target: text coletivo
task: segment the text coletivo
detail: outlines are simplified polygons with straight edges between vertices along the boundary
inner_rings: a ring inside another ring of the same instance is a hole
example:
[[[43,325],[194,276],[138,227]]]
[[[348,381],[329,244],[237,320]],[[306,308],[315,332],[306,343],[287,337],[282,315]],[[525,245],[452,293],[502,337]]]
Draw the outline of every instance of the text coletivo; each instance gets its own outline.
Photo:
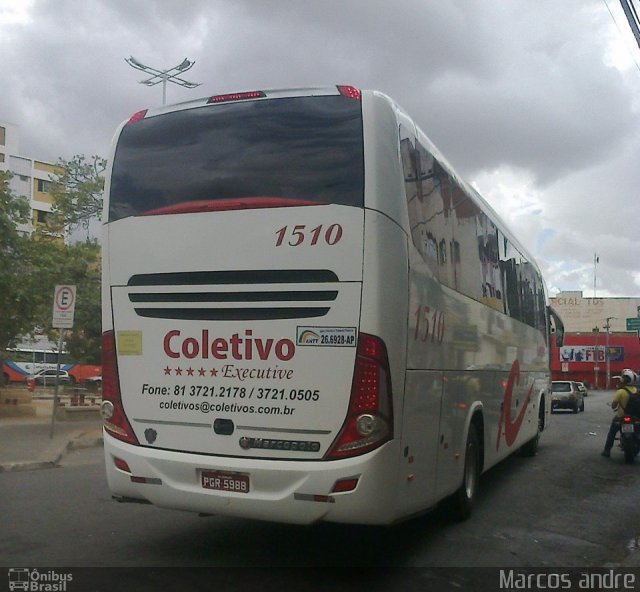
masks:
[[[172,330],[166,333],[163,340],[164,353],[171,358],[178,358],[183,357],[189,359],[199,358],[206,359],[210,357],[220,360],[234,359],[239,360],[253,360],[255,355],[259,360],[268,360],[272,354],[280,361],[289,361],[295,355],[295,346],[292,340],[285,338],[278,339],[253,337],[250,329],[245,330],[243,336],[236,332],[228,338],[220,337],[210,338],[208,329],[203,329],[199,338],[191,336],[183,337],[180,330]]]

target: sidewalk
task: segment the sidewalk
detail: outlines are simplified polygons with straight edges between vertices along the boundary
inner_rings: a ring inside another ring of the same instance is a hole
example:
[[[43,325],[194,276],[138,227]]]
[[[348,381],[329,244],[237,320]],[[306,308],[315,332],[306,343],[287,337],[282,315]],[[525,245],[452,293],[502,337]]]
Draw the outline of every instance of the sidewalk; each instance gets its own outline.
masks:
[[[98,418],[87,419],[79,421],[55,421],[53,436],[51,439],[51,420],[52,400],[33,400],[36,415],[9,417],[0,417],[0,472],[51,468],[57,466],[63,457],[71,450],[102,445],[102,421]]]

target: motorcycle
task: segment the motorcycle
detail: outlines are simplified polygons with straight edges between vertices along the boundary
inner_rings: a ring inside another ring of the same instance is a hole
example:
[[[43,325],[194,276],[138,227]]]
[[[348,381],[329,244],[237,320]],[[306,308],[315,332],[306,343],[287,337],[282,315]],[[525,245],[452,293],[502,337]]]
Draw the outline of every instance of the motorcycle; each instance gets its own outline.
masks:
[[[640,451],[640,418],[626,415],[621,418],[620,431],[620,446],[623,450],[625,462],[629,464],[633,463],[636,456]]]

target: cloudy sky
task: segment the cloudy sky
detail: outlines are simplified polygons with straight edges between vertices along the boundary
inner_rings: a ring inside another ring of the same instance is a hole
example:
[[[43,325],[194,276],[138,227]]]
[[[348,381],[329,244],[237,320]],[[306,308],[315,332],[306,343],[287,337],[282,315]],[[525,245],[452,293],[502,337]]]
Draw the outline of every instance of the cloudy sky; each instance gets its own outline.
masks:
[[[459,173],[476,186],[538,260],[552,295],[561,290],[582,290],[585,296],[594,295],[594,253],[598,253],[597,296],[640,296],[640,52],[617,0],[0,0],[0,119],[20,126],[20,148],[23,155],[51,161],[79,154],[106,156],[115,126],[136,111],[162,103],[161,85],[150,88],[137,83],[145,76],[124,63],[128,56],[161,70],[180,63],[186,56],[197,64],[183,77],[202,84],[193,91],[169,85],[166,99],[171,103],[229,91],[341,84],[385,91],[409,112]]]

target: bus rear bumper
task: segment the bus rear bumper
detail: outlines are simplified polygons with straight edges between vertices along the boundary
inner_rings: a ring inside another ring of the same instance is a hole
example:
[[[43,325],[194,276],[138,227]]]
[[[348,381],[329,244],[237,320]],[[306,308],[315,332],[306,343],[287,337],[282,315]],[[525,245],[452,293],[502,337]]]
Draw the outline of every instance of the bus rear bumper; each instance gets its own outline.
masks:
[[[298,524],[309,524],[320,521],[366,524],[389,524],[396,521],[399,442],[389,442],[378,449],[362,456],[334,461],[290,461],[221,457],[162,450],[129,445],[104,432],[106,474],[109,487],[115,498],[125,501],[149,502],[160,507],[196,512]],[[203,487],[203,471],[248,475],[249,492],[222,491]],[[351,491],[332,492],[337,482],[345,481],[345,487],[355,486]],[[116,466],[115,459],[125,462],[131,473]]]

